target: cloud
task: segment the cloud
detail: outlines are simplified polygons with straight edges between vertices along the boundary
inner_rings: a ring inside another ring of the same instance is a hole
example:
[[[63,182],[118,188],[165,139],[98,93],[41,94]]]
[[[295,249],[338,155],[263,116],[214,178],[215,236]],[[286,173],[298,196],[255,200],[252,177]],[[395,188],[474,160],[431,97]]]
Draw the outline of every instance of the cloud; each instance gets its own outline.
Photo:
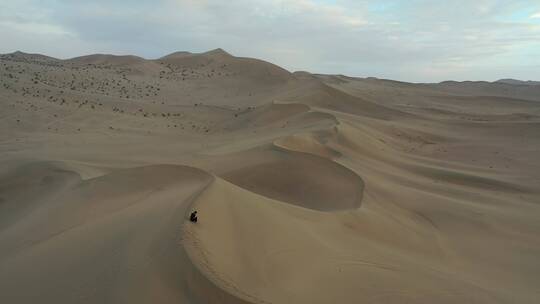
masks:
[[[70,35],[69,31],[58,25],[35,22],[20,22],[4,21],[0,21],[0,27],[6,28],[18,32],[26,34],[45,35]]]
[[[538,12],[530,16],[530,18],[535,19],[540,18],[540,12]]]
[[[229,1],[207,0],[166,0],[144,1],[112,0],[78,1],[58,0],[45,5],[39,0],[22,0],[0,3],[0,33],[9,43],[0,45],[0,53],[21,49],[32,52],[40,52],[64,58],[93,52],[124,54],[128,53],[153,58],[178,50],[201,51],[221,47],[236,55],[255,57],[271,61],[290,70],[305,70],[319,72],[382,77],[413,81],[437,81],[451,78],[460,80],[475,77],[490,79],[509,77],[539,79],[540,75],[531,67],[540,65],[540,38],[538,24],[533,21],[530,13],[540,8],[533,0],[483,0],[475,1],[457,0],[444,2],[424,0],[233,0]]]

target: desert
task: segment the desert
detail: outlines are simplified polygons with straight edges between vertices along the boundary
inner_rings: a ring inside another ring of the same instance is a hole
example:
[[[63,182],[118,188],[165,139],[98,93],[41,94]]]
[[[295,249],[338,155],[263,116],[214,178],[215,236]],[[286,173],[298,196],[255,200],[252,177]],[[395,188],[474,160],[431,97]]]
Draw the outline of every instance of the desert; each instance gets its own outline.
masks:
[[[0,303],[537,303],[540,296],[540,85],[515,81],[418,83],[289,71],[266,61],[234,56],[221,49],[200,53],[178,52],[156,59],[100,54],[64,59],[20,52],[0,55]],[[199,211],[197,224],[188,220],[191,211]]]

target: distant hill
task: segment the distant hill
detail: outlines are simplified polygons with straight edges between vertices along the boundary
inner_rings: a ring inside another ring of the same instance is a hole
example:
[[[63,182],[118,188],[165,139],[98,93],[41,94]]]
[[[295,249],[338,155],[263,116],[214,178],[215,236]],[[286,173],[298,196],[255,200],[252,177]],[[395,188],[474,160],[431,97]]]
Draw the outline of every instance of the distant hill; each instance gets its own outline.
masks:
[[[497,83],[501,83],[515,85],[540,85],[540,81],[530,81],[532,80],[525,81],[513,79],[502,79],[495,81]]]
[[[14,51],[16,52],[5,54],[0,54],[0,58],[14,61],[23,62],[43,62],[41,63],[50,62],[55,62],[59,61],[59,59],[44,55],[41,54],[27,53],[19,51]]]

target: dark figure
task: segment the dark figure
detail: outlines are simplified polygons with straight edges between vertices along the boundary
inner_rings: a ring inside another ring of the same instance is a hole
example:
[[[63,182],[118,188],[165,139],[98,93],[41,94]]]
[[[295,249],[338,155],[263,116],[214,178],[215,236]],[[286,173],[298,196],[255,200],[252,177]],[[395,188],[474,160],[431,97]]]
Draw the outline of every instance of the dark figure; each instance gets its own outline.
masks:
[[[196,224],[197,220],[197,211],[193,211],[190,216],[190,220],[191,222],[195,222]]]

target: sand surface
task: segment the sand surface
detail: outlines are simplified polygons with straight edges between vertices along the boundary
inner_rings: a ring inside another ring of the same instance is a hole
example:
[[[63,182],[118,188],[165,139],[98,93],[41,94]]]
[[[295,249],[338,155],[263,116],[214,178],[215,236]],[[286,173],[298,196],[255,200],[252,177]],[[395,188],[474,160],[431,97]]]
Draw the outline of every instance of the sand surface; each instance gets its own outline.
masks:
[[[492,303],[538,303],[540,295],[540,85],[476,82],[445,82],[437,84],[415,84],[377,79],[289,72],[268,62],[247,58],[237,58],[219,49],[201,54],[178,52],[152,61],[134,56],[91,55],[65,60],[18,52],[0,56],[0,303]],[[199,221],[195,224],[187,220],[191,210],[198,210]]]

